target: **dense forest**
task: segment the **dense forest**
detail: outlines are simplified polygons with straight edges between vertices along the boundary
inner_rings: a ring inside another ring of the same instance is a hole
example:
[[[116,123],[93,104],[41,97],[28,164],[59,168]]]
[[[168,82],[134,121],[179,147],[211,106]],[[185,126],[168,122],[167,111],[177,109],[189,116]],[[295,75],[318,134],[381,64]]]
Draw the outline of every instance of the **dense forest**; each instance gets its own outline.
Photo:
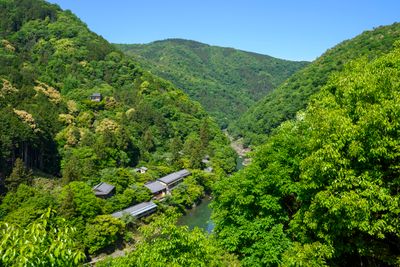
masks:
[[[229,131],[235,136],[243,136],[248,145],[262,144],[273,129],[280,125],[283,121],[295,118],[296,113],[300,110],[304,109],[314,94],[318,92],[326,83],[330,74],[336,71],[342,70],[346,63],[351,60],[361,57],[367,58],[371,60],[389,51],[393,48],[394,41],[400,39],[400,24],[396,23],[392,25],[380,27],[363,33],[350,40],[347,40],[328,50],[321,56],[310,64],[292,76],[280,86],[266,95],[262,100],[251,106],[247,112],[240,117],[240,119],[230,125]]]
[[[230,124],[230,131],[245,138],[255,148],[248,166],[236,173],[236,154],[220,127],[234,121],[236,114],[225,120],[220,105],[228,105],[232,113],[247,105],[278,85],[293,72],[306,64],[281,61],[232,49],[216,48],[186,40],[169,40],[142,46],[119,45],[129,56],[92,31],[73,14],[43,0],[0,0],[0,266],[116,266],[400,266],[400,23],[368,31],[329,50],[317,60],[297,72],[253,107],[236,124]],[[212,197],[214,231],[209,234],[198,228],[177,225],[178,218],[207,195]],[[149,185],[177,173],[184,173],[185,177],[172,189],[156,196]],[[202,107],[179,88],[186,90],[195,99],[205,96],[222,100],[207,107],[218,123]],[[157,208],[141,217],[121,211],[147,203]],[[106,185],[112,194],[98,196],[98,185]],[[154,60],[134,51],[133,47],[154,54]],[[154,45],[162,55],[150,49]],[[248,66],[240,69],[238,62]]]
[[[243,266],[400,266],[400,180],[399,176],[400,120],[400,41],[394,50],[371,61],[364,57],[346,64],[343,70],[330,76],[327,82],[315,96],[305,111],[298,113],[295,119],[284,123],[268,137],[266,142],[258,148],[252,159],[252,164],[238,173],[219,182],[214,191],[214,220],[216,224],[215,234],[227,250],[240,256]]]
[[[170,231],[180,231],[182,235],[174,236],[178,244],[190,234],[187,229],[178,229],[172,222],[174,212],[180,212],[202,198],[216,179],[234,171],[236,155],[218,126],[199,105],[169,82],[149,73],[101,37],[88,30],[87,26],[69,11],[62,11],[59,7],[40,0],[0,0],[0,175],[1,187],[0,222],[0,266],[69,266],[76,265],[107,249],[134,242],[141,236],[150,235],[149,230],[139,230],[143,222],[134,218],[116,219],[108,214],[151,199],[151,193],[143,184],[183,168],[191,169],[191,175],[159,207],[153,223]],[[203,232],[198,232],[187,246],[202,246],[197,250],[214,255],[218,252],[221,258],[211,258],[215,262],[236,259],[227,255],[214,243],[206,241]],[[115,195],[107,199],[97,198],[91,188],[102,181],[115,186]],[[206,155],[214,173],[204,173],[202,160]],[[142,175],[134,169],[144,165],[149,170]],[[163,212],[172,213],[168,222],[162,219]],[[167,236],[158,239],[171,239]],[[100,99],[89,99],[94,96]]]
[[[193,41],[178,39],[168,39],[147,44],[137,45],[123,44],[115,45],[122,51],[140,61],[154,73],[172,82],[187,93],[191,98],[200,102],[207,112],[215,118],[221,127],[225,128],[240,117],[244,112],[256,102],[279,85],[295,72],[307,65],[307,62],[298,62],[279,59],[264,55],[242,51],[237,49],[212,46]]]

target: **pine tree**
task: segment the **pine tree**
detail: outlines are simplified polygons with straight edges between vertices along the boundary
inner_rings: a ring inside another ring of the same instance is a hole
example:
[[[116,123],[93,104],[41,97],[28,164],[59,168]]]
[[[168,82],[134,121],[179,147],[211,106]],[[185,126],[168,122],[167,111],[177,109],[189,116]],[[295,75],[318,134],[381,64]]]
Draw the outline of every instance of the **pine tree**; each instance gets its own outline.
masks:
[[[79,160],[78,159],[76,156],[72,156],[67,159],[62,171],[62,183],[65,185],[73,181],[77,181],[80,180]]]
[[[60,205],[60,209],[59,211],[60,213],[63,217],[68,219],[73,218],[76,214],[76,206],[74,200],[74,195],[72,191],[69,187],[66,187],[66,189],[65,196],[64,196]]]
[[[205,149],[208,147],[211,136],[209,122],[208,118],[205,118],[202,122],[200,127],[200,131],[199,133],[202,147]]]
[[[181,156],[181,153],[183,146],[182,142],[179,136],[175,136],[171,141],[170,146],[170,150],[172,155],[171,160],[171,161],[173,164],[177,164],[178,161]]]
[[[25,166],[23,161],[19,158],[17,158],[14,164],[14,166],[12,172],[9,177],[6,178],[5,181],[6,188],[10,191],[16,191],[16,190],[21,183],[26,183],[24,184],[30,185],[32,182],[33,177],[32,176],[32,171],[27,169]]]
[[[149,152],[154,151],[155,147],[153,133],[152,135],[151,129],[147,129],[144,134],[143,141],[143,146],[145,150]]]

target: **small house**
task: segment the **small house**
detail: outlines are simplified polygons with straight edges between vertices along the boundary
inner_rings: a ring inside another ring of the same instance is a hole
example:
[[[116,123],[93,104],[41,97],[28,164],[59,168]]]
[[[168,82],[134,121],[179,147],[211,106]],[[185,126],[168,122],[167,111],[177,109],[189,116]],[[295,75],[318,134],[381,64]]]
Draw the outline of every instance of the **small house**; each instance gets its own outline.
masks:
[[[168,175],[158,179],[159,183],[160,182],[166,186],[168,190],[170,190],[183,181],[183,179],[191,174],[188,170],[184,169],[177,172],[172,173]]]
[[[92,188],[96,197],[105,198],[106,198],[113,196],[115,193],[115,186],[109,184],[104,182],[102,182]]]
[[[210,163],[210,161],[206,159],[202,159],[202,161],[201,162],[206,165]]]
[[[207,165],[208,164],[210,163],[210,158],[207,154],[202,160],[202,163]]]
[[[130,207],[121,211],[116,212],[112,214],[111,215],[116,218],[121,218],[124,214],[128,214],[134,217],[139,218],[146,216],[156,211],[157,207],[158,206],[154,203],[150,201],[151,202],[144,202]]]
[[[213,172],[213,168],[209,166],[205,168],[204,171],[209,173]]]
[[[164,197],[166,193],[167,189],[167,187],[163,184],[158,181],[153,181],[146,183],[144,186],[150,190],[153,195],[153,198],[158,199],[160,199]]]
[[[148,168],[143,166],[139,168],[136,168],[135,171],[142,174],[143,174],[147,172],[148,170]]]
[[[102,96],[101,93],[94,93],[90,96],[90,100],[96,102],[100,102],[102,100]]]

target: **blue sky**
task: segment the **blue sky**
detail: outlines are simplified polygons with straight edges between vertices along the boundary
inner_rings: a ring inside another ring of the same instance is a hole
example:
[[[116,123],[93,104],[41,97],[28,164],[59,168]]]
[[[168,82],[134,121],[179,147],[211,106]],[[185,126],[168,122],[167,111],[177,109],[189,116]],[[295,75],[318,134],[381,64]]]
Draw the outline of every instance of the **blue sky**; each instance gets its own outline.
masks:
[[[353,37],[366,30],[400,21],[400,0],[394,0],[139,0],[50,0],[50,2],[59,4],[63,9],[69,9],[84,21],[91,30],[101,35],[109,41],[116,43],[145,43],[168,38],[181,38],[194,40],[209,44],[236,48],[269,55],[280,58],[295,60],[313,60],[328,49],[342,41]]]

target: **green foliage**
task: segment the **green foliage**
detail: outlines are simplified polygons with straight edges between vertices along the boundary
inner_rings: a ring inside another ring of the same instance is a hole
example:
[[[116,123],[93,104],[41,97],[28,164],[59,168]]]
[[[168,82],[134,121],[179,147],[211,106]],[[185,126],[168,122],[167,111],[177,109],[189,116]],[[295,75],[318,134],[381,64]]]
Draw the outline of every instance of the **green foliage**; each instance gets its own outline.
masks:
[[[19,158],[17,158],[14,164],[14,166],[12,172],[9,177],[6,178],[5,181],[6,186],[9,191],[16,191],[19,185],[23,183],[29,185],[31,184],[32,180],[32,173],[29,169],[28,171],[24,165],[24,162]]]
[[[38,188],[31,187],[25,184],[21,184],[15,192],[9,192],[2,200],[0,207],[0,218],[10,223],[19,224],[22,228],[38,218],[50,207],[56,205],[56,201],[54,196],[52,196],[50,192],[45,191]]]
[[[92,254],[103,248],[112,244],[120,237],[123,231],[125,224],[120,220],[113,217],[109,215],[101,215],[90,221],[86,224],[85,235],[85,244],[88,249],[88,253]]]
[[[218,175],[217,175],[214,173],[210,173],[202,171],[194,170],[192,170],[191,173],[192,181],[199,185],[201,185],[204,189],[204,191],[208,194],[211,192],[212,188],[212,187],[218,179]]]
[[[132,186],[126,189],[121,193],[114,196],[106,200],[104,206],[102,207],[104,213],[111,213],[128,207],[142,202],[149,201],[152,197],[148,189],[147,189],[142,186]]]
[[[185,156],[186,161],[184,165],[185,168],[192,168],[196,169],[201,167],[201,161],[204,156],[205,152],[205,148],[202,145],[202,143],[200,139],[196,134],[191,134],[186,140],[183,147],[183,153]]]
[[[172,139],[170,145],[171,157],[170,161],[179,167],[181,167],[179,163],[179,161],[181,154],[180,154],[183,148],[183,144],[181,139],[178,137],[176,137]]]
[[[76,216],[80,216],[85,219],[93,218],[100,213],[101,209],[98,199],[95,196],[90,186],[83,182],[72,182],[65,186],[64,186],[63,190],[60,196],[60,202],[65,204],[61,204],[61,206],[65,206],[67,201],[70,201],[71,193],[73,197],[73,206],[75,209]]]
[[[175,205],[183,210],[185,210],[185,208],[190,208],[193,204],[194,203],[201,199],[204,195],[204,188],[198,184],[198,182],[193,178],[195,177],[186,177],[185,180],[173,189],[171,198],[169,200],[171,204]]]
[[[208,238],[201,230],[197,228],[190,232],[187,227],[180,227],[176,225],[177,216],[169,214],[167,215],[162,215],[153,222],[140,228],[141,240],[138,244],[135,250],[124,257],[113,259],[109,259],[99,263],[98,266],[186,266],[240,266],[234,256],[225,253],[212,238]]]
[[[117,193],[122,193],[127,187],[135,182],[135,179],[133,173],[127,169],[119,168],[107,168],[109,169],[104,169],[100,171],[100,178],[102,182],[105,182],[114,185],[116,188]]]
[[[185,161],[198,168],[204,152],[214,156],[214,150],[228,146],[227,140],[215,122],[210,119],[199,103],[195,102],[169,82],[141,69],[134,60],[125,56],[101,37],[92,32],[74,15],[42,0],[0,0],[0,182],[7,177],[10,190],[2,199],[0,206],[0,221],[24,227],[31,224],[48,208],[58,209],[58,216],[54,220],[54,229],[66,229],[63,219],[78,230],[70,233],[79,245],[94,253],[111,244],[122,233],[104,232],[104,236],[94,234],[113,222],[98,215],[112,212],[152,198],[142,183],[182,166]],[[96,198],[90,187],[101,181],[107,181],[116,186],[116,196],[106,200]],[[13,172],[13,164],[16,158],[21,158],[26,167],[49,178],[49,187],[30,184],[30,175],[22,167],[22,162],[18,160]],[[145,166],[155,166],[154,173],[139,175],[131,170],[140,162]],[[189,185],[190,198],[182,194],[182,198],[195,200],[203,189],[197,182]],[[182,155],[183,145],[191,140],[193,135],[199,143],[197,149]],[[89,96],[94,93],[101,93],[103,100],[99,102],[90,101]],[[28,244],[28,235],[20,235],[19,242]],[[46,265],[68,266],[74,264],[72,258],[68,264],[51,263]],[[74,251],[75,243],[68,253]],[[134,222],[129,222],[134,231]]]
[[[316,267],[325,266],[329,266],[327,263],[327,259],[333,258],[332,257],[334,250],[331,246],[327,245],[323,245],[318,242],[314,242],[314,243],[302,245],[298,243],[294,243],[292,247],[287,251],[285,252],[282,265],[285,266],[307,266]]]
[[[142,62],[146,66],[150,68],[153,73],[171,81],[194,99],[200,102],[209,113],[216,119],[220,126],[224,128],[237,118],[259,99],[279,85],[292,74],[306,65],[306,62],[296,62],[278,59],[268,56],[227,48],[212,46],[188,40],[174,39],[169,39],[142,45],[132,45],[120,44],[116,46],[127,54]]]
[[[237,155],[235,151],[229,146],[223,146],[216,149],[215,150],[214,159],[213,157],[212,165],[215,170],[215,172],[221,175],[222,174],[231,174],[235,172],[236,170],[236,161]]]
[[[330,49],[309,65],[292,76],[284,83],[276,89],[267,94],[264,98],[254,105],[233,125],[229,129],[232,134],[236,136],[240,135],[244,136],[247,144],[261,144],[273,130],[286,120],[293,119],[298,111],[304,109],[314,94],[319,92],[323,86],[327,83],[329,75],[334,72],[342,70],[345,63],[361,57],[365,57],[371,60],[387,52],[393,48],[393,43],[400,38],[400,24],[396,23],[392,25],[380,27],[371,31],[367,31],[352,39],[345,41]]]
[[[24,228],[17,224],[0,223],[0,256],[0,262],[2,266],[77,266],[85,260],[85,255],[79,247],[78,243],[70,236],[75,229],[65,226],[65,222],[59,221],[56,222],[53,212],[49,209],[42,217]]]
[[[220,181],[216,187],[214,209],[215,230],[221,242],[228,250],[240,253],[245,265],[332,266],[399,266],[400,227],[399,163],[400,91],[400,48],[393,51],[372,61],[361,59],[346,65],[343,71],[332,76],[326,85],[310,104],[305,112],[298,113],[296,120],[286,122],[279,127],[257,151],[250,166],[239,173]]]
[[[67,186],[64,190],[62,197],[61,204],[60,202],[59,212],[61,216],[67,219],[71,219],[75,217],[77,214],[77,209],[76,204],[74,201],[74,194],[71,188]]]
[[[73,181],[94,181],[100,169],[109,168],[135,166],[139,160],[171,164],[169,156],[171,140],[186,140],[191,133],[202,134],[204,145],[221,135],[215,122],[211,121],[199,104],[191,101],[185,94],[178,90],[170,83],[142,70],[134,60],[126,57],[103,39],[87,29],[86,25],[70,12],[64,12],[57,6],[48,4],[40,0],[34,3],[30,0],[15,1],[10,0],[1,5],[5,14],[12,14],[3,19],[8,23],[0,24],[2,35],[0,46],[0,55],[6,57],[0,61],[2,65],[0,91],[0,166],[4,172],[0,173],[1,179],[9,175],[11,171],[10,163],[16,157],[23,158],[27,167],[51,173],[57,175],[61,168],[64,184]],[[101,93],[104,99],[99,102],[90,101],[89,96],[93,93]],[[26,16],[27,10],[42,15]],[[178,156],[173,160],[180,161]]]

